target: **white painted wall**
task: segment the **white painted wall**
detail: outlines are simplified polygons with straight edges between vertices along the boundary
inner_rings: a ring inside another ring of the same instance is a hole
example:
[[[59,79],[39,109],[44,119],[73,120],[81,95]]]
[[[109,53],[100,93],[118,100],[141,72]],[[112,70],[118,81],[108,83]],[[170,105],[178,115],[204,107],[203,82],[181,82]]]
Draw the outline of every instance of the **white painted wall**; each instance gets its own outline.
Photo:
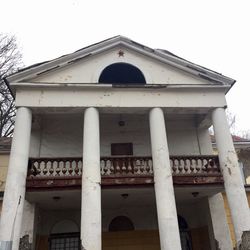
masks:
[[[40,120],[40,129],[35,128],[32,132],[30,155],[32,157],[82,157],[82,140],[83,114],[70,114],[60,115],[43,115]],[[126,143],[133,142],[134,156],[150,156],[151,152],[149,128],[148,119],[148,115],[126,114],[121,115],[115,114],[100,114],[100,121],[101,153],[101,156],[111,156],[111,143]],[[202,132],[201,130],[197,131],[194,121],[191,119],[181,120],[175,121],[166,119],[168,141],[170,153],[172,155],[188,155],[211,154],[211,144],[210,139],[206,130]],[[122,127],[118,125],[119,120],[125,121],[125,126]]]

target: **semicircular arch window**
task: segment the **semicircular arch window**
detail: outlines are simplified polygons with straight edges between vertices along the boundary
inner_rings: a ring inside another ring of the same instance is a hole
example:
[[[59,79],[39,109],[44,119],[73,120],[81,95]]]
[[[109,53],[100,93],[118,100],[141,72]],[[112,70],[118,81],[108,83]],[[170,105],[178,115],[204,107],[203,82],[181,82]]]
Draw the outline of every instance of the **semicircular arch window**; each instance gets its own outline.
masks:
[[[115,63],[106,67],[102,72],[99,78],[99,83],[110,84],[119,85],[123,84],[138,85],[142,85],[146,84],[146,81],[144,76],[140,69],[130,64],[126,63]]]
[[[110,232],[123,231],[130,231],[134,230],[134,226],[133,223],[128,217],[124,216],[117,216],[110,222],[109,226],[109,230]]]

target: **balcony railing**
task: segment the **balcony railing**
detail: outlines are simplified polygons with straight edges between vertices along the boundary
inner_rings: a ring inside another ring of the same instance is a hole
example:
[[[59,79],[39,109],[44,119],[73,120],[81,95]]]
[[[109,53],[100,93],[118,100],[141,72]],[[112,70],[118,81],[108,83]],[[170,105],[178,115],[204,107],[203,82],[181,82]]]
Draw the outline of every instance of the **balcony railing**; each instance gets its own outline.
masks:
[[[74,186],[81,185],[82,165],[82,158],[31,158],[29,162],[27,181],[27,187],[35,187],[36,185],[59,186],[63,185],[63,183],[67,186],[73,185]],[[153,183],[153,163],[151,157],[143,156],[130,156],[126,157],[101,157],[100,162],[100,170],[102,178],[102,185],[125,184],[146,184]],[[209,155],[207,156],[170,156],[170,163],[175,184],[192,184],[221,183],[222,179],[219,164],[218,157],[214,155]]]

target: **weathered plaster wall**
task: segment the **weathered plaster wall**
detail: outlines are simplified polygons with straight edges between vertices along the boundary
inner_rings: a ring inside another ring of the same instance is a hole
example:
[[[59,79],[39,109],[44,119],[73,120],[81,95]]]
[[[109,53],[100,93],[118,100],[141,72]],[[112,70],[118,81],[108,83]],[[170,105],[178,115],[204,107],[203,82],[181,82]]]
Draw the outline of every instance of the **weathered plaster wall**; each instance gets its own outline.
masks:
[[[177,69],[169,65],[164,64],[151,58],[147,57],[136,52],[130,50],[126,48],[118,47],[117,48],[92,56],[67,66],[59,70],[55,70],[54,72],[50,72],[29,81],[39,82],[58,83],[56,82],[71,83],[97,83],[100,75],[103,69],[109,65],[114,63],[121,62],[132,64],[140,69],[144,75],[147,83],[154,84],[200,84],[204,84],[208,82],[183,71]],[[121,48],[124,52],[124,56],[119,58],[118,52]]]
[[[82,114],[66,115],[43,115],[40,122],[40,130],[34,129],[32,133],[30,155],[32,157],[81,157],[82,153],[83,113]],[[148,118],[146,115],[122,115],[100,114],[100,130],[101,156],[107,156],[111,155],[111,143],[126,143],[133,142],[134,156],[151,156],[151,151]],[[175,121],[166,119],[167,129],[167,134],[170,153],[172,155],[189,155],[210,154],[210,139],[206,131],[201,132],[197,130],[193,120],[185,120]],[[125,126],[119,126],[118,121],[121,120],[125,121]]]

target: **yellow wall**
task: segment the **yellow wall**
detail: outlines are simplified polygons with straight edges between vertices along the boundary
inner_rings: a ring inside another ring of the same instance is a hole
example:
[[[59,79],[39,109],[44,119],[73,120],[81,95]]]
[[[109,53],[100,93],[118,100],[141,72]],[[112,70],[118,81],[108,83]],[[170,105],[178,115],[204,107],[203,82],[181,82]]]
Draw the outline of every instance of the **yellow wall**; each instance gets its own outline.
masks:
[[[6,178],[7,174],[8,165],[9,159],[9,155],[7,154],[0,154],[0,191],[4,191]]]
[[[233,243],[234,248],[236,245],[236,241],[234,231],[234,227],[232,221],[231,215],[228,203],[226,196],[226,194],[223,194],[224,202],[226,213],[228,223],[230,231],[231,236]],[[250,205],[250,192],[247,192],[247,196],[249,207]]]
[[[158,230],[154,231],[137,231],[115,232],[111,232],[103,233],[103,250],[156,250],[160,250],[160,246]]]

